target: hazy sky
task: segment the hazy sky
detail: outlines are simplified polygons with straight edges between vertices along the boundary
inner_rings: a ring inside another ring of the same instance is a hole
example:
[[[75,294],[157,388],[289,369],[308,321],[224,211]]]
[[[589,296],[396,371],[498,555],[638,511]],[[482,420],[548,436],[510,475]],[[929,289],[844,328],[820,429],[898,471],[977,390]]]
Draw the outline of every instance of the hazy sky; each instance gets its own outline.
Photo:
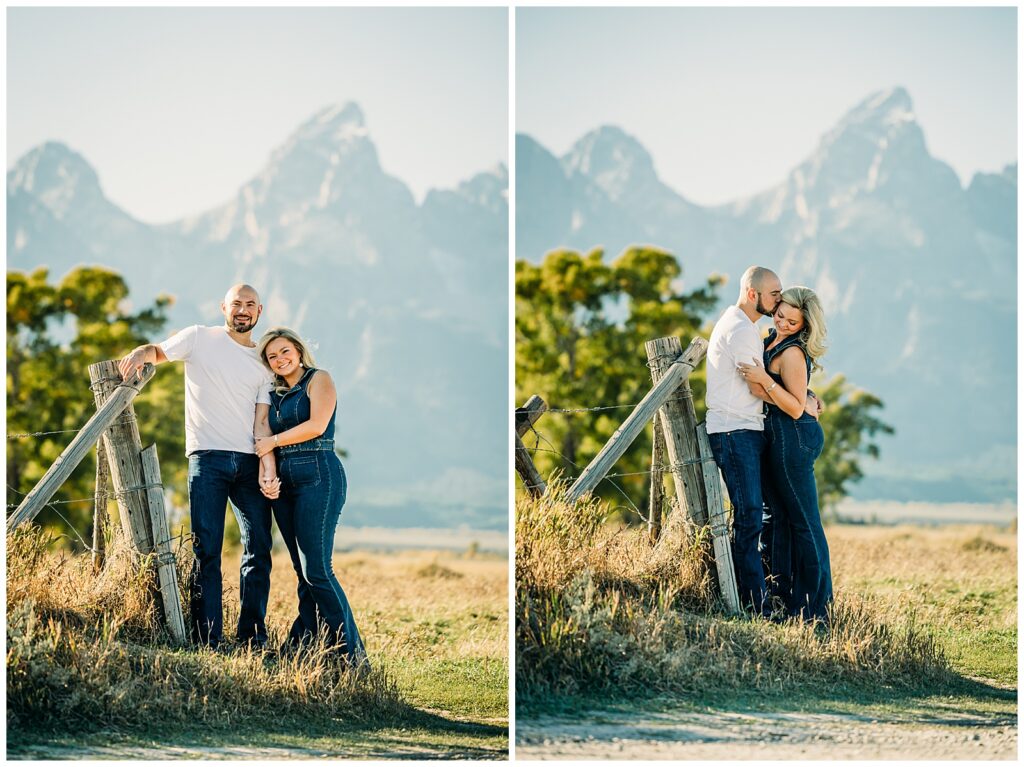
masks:
[[[996,171],[1017,160],[1017,92],[1016,9],[928,8],[670,8],[623,9],[603,8],[519,8],[516,17],[516,127],[560,156],[583,134],[603,124],[615,124],[632,134],[651,152],[661,180],[692,201],[703,204],[723,203],[777,184],[816,148],[820,139],[852,107],[873,92],[899,85],[908,89],[931,154],[952,166],[966,185],[975,171]]]
[[[306,8],[302,9],[204,8],[15,8],[7,10],[7,168],[28,150],[49,139],[65,142],[95,167],[107,196],[131,214],[150,224],[199,213],[231,198],[240,186],[261,170],[272,152],[304,121],[325,106],[354,100],[361,106],[384,169],[409,185],[419,200],[430,187],[448,187],[508,159],[507,10],[503,8]]]

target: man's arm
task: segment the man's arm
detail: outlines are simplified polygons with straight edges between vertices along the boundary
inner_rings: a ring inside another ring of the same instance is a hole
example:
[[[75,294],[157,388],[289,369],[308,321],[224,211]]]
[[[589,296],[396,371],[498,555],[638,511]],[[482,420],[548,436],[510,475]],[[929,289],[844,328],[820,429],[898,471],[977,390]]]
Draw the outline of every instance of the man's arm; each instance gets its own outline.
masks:
[[[146,344],[136,348],[121,360],[118,367],[123,380],[127,380],[142,369],[146,363],[157,365],[169,361],[163,350],[158,344]]]

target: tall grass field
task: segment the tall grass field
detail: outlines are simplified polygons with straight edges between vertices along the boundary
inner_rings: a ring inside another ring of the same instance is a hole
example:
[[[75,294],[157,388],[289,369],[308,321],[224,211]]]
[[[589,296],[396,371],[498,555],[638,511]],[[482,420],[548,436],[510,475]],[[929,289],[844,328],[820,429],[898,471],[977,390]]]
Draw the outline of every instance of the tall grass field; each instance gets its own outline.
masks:
[[[696,705],[739,708],[754,703],[783,709],[816,704],[898,707],[927,698],[969,699],[981,707],[1016,712],[1017,654],[1016,530],[976,527],[895,527],[833,524],[827,527],[836,597],[831,628],[825,632],[798,621],[781,623],[727,616],[722,609],[703,541],[687,535],[676,515],[653,546],[645,529],[606,525],[607,509],[594,500],[572,505],[557,497],[544,500],[518,499],[516,523],[516,717],[583,711],[616,701],[677,700]]]
[[[322,647],[303,654],[257,653],[231,645],[219,652],[174,648],[158,623],[151,580],[123,547],[115,546],[101,574],[93,574],[89,557],[54,550],[50,538],[36,527],[7,535],[7,734],[9,758],[239,758],[244,759],[338,757],[369,758],[508,758],[508,578],[506,557],[438,552],[348,553],[335,556],[335,570],[349,597],[374,669],[367,676],[350,673]],[[283,547],[274,557],[268,619],[271,648],[281,646],[296,610],[296,578]],[[237,615],[238,552],[224,556],[226,633],[230,638]],[[182,586],[192,558],[186,544],[177,553]]]

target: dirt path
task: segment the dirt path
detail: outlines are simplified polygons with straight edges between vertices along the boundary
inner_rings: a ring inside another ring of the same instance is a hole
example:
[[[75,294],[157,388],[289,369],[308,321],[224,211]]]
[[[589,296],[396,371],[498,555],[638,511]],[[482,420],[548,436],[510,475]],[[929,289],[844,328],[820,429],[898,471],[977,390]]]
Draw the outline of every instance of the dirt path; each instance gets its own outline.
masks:
[[[516,759],[684,759],[725,760],[854,759],[862,760],[927,759],[1014,760],[1017,756],[1017,718],[983,719],[967,716],[932,718],[910,723],[889,722],[847,715],[826,714],[749,712],[647,713],[638,718],[618,711],[589,713],[586,719],[551,716],[516,721]]]

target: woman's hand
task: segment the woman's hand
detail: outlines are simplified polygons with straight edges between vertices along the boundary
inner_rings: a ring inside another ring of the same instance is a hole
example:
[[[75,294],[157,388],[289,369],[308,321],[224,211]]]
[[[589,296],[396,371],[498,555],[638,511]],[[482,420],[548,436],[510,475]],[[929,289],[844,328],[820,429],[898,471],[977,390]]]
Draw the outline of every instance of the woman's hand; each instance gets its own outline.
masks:
[[[773,379],[769,376],[762,363],[755,359],[753,364],[750,363],[738,362],[737,367],[742,377],[749,383],[759,384],[765,387],[769,386],[773,383]]]
[[[269,499],[276,499],[280,493],[280,479],[276,476],[261,476],[259,481],[261,493]]]
[[[276,441],[275,437],[272,436],[268,437],[259,437],[255,438],[255,449],[257,456],[262,457],[273,451],[276,446]]]

